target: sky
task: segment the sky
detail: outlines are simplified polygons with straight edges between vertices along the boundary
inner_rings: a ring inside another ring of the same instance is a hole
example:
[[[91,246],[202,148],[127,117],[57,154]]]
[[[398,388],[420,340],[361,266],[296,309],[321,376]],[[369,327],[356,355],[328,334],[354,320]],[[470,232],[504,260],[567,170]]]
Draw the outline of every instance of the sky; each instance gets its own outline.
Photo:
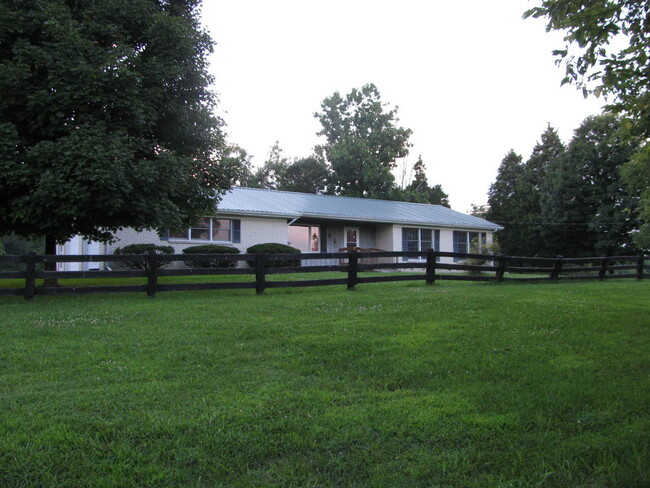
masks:
[[[384,1],[342,0],[204,0],[202,22],[217,43],[209,65],[220,97],[219,110],[225,120],[229,142],[238,144],[253,156],[254,165],[262,165],[276,140],[287,158],[306,157],[321,140],[316,134],[321,127],[314,115],[323,100],[337,91],[343,95],[368,83],[374,83],[389,107],[398,107],[399,125],[412,130],[410,154],[397,171],[398,183],[404,166],[408,173],[420,154],[426,166],[429,185],[441,184],[455,210],[468,213],[472,204],[485,205],[489,188],[506,153],[512,148],[526,160],[550,122],[566,143],[585,117],[600,113],[604,100],[584,97],[572,86],[559,86],[565,72],[555,62],[551,52],[564,46],[560,32],[546,33],[544,20],[522,19],[523,12],[539,2],[523,0],[467,0],[463,1],[419,0]]]

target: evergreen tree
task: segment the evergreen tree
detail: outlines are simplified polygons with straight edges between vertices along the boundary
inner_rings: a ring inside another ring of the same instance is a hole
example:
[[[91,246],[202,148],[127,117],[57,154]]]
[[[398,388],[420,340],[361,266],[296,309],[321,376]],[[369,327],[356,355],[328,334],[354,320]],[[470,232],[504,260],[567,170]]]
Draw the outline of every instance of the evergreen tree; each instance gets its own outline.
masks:
[[[510,150],[502,160],[495,182],[491,186],[488,193],[488,210],[486,218],[491,221],[503,225],[504,229],[497,234],[501,250],[506,254],[519,255],[525,255],[526,244],[529,240],[528,235],[527,216],[524,211],[522,200],[522,186],[525,170],[521,156]]]
[[[541,141],[536,144],[529,159],[524,166],[524,173],[518,189],[518,198],[522,205],[521,211],[523,220],[527,225],[522,224],[521,228],[522,238],[522,247],[519,251],[524,255],[535,256],[546,252],[544,241],[542,237],[542,230],[541,189],[548,176],[551,164],[560,157],[566,150],[557,133],[549,124],[546,130],[541,136]]]
[[[565,154],[552,165],[552,176],[543,187],[543,198],[542,202],[543,220],[547,222],[542,229],[542,234],[547,243],[547,253],[573,256],[601,254],[607,255],[636,252],[629,235],[636,225],[635,215],[630,212],[634,199],[622,183],[621,169],[638,149],[638,144],[621,134],[621,120],[611,115],[586,118],[577,130]]]
[[[635,206],[644,224],[635,226],[634,239],[641,248],[650,249],[650,164],[650,95],[648,79],[648,54],[650,50],[649,22],[650,16],[650,5],[648,1],[630,0],[587,1],[581,0],[538,0],[539,5],[528,10],[523,16],[548,19],[547,30],[559,30],[563,32],[564,48],[553,51],[560,61],[565,61],[566,75],[562,83],[575,83],[585,94],[610,95],[613,103],[606,108],[611,112],[622,114],[629,118],[631,132],[642,138],[638,151],[628,163],[624,171],[624,180],[630,191],[639,194]]]
[[[448,195],[445,193],[440,184],[429,186],[426,174],[426,167],[420,155],[413,167],[414,177],[411,183],[403,189],[396,188],[389,197],[390,199],[410,202],[435,204],[450,207]]]

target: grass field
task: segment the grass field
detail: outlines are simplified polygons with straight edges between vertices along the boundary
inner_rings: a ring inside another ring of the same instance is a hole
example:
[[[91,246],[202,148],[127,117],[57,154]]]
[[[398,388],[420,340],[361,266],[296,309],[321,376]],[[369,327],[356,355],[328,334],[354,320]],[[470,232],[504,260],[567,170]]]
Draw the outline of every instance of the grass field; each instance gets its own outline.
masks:
[[[543,487],[650,488],[650,280],[543,284],[385,283],[361,286],[352,293],[340,287],[269,290],[262,296],[246,291],[160,293],[152,300],[141,294],[41,297],[27,303],[21,298],[0,298],[0,487],[454,487]]]

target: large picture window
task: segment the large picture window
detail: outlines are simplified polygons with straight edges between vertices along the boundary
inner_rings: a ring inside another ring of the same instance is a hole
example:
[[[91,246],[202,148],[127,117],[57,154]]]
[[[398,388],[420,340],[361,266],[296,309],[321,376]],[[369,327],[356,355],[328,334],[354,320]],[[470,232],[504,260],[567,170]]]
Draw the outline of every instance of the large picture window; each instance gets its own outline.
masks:
[[[240,220],[234,219],[227,219],[207,218],[198,219],[188,230],[176,232],[170,231],[168,239],[207,242],[240,242]]]
[[[402,228],[402,250],[412,252],[425,252],[431,249],[439,250],[440,230],[417,228]],[[413,260],[421,260],[424,258],[406,258],[405,256],[404,261]]]
[[[309,226],[295,225],[288,228],[288,245],[300,249],[302,253],[319,252],[320,248],[320,230],[318,226]]]
[[[459,253],[481,253],[486,248],[487,234],[484,232],[454,231],[453,236],[453,243],[454,247],[453,251]],[[454,258],[454,261],[458,261],[461,258]]]

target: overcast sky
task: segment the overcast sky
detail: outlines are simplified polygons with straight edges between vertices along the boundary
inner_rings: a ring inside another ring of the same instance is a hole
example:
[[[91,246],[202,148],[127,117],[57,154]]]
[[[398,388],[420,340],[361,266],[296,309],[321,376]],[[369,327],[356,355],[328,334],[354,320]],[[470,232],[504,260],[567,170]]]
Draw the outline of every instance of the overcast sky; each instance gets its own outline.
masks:
[[[415,1],[351,0],[306,1],[280,0],[204,0],[203,23],[217,43],[211,64],[230,142],[237,143],[254,156],[253,163],[262,165],[272,144],[277,140],[288,158],[308,156],[318,142],[319,122],[313,117],[323,99],[338,90],[342,95],[369,82],[376,84],[384,101],[399,108],[399,124],[412,130],[409,167],[422,155],[430,184],[440,184],[450,197],[452,208],[466,212],[472,203],[483,204],[503,156],[511,147],[526,159],[549,122],[567,143],[583,118],[599,113],[603,100],[586,99],[572,86],[559,87],[564,69],[555,65],[551,51],[563,46],[560,33],[546,33],[543,21],[522,18],[523,12],[537,2],[518,0]]]

